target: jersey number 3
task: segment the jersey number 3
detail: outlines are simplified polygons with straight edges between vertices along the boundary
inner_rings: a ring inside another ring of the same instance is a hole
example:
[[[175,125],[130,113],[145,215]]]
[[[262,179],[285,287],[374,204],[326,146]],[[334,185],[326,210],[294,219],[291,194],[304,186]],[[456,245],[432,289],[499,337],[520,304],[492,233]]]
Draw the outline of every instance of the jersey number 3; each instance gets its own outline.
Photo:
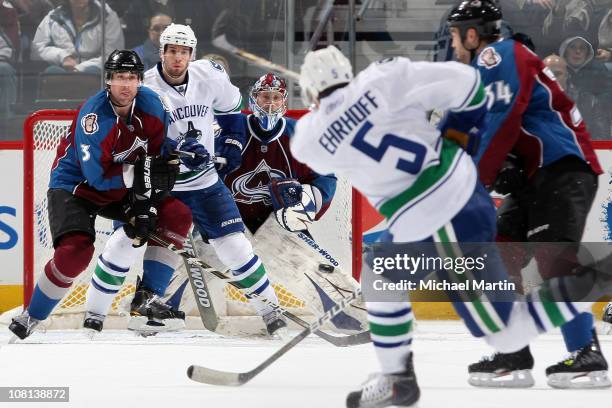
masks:
[[[365,140],[365,136],[373,126],[371,122],[366,121],[356,134],[351,144],[355,148],[379,163],[389,148],[393,147],[414,154],[413,160],[400,159],[397,161],[396,168],[410,174],[419,174],[427,151],[425,146],[415,142],[405,139],[393,134],[385,134],[382,138],[379,146],[374,146]]]

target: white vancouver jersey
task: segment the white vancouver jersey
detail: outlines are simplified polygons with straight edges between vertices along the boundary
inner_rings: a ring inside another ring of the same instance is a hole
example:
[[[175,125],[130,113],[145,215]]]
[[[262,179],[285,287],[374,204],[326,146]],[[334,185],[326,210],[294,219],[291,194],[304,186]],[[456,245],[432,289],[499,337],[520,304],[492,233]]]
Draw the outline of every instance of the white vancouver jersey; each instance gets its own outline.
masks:
[[[214,115],[240,113],[241,97],[239,90],[231,83],[227,74],[219,64],[206,60],[191,61],[188,68],[188,81],[178,89],[165,81],[161,73],[161,63],[150,69],[144,74],[144,84],[152,89],[162,96],[162,101],[168,105],[170,120],[168,135],[171,139],[179,141],[183,139],[189,130],[197,137],[210,154],[214,154],[214,138],[213,127]],[[192,171],[182,165],[174,190],[179,191],[197,190],[208,187],[215,183],[218,178],[212,162],[206,169],[199,171]]]
[[[406,58],[392,58],[373,63],[363,71],[347,86],[322,99],[319,108],[302,117],[298,122],[291,143],[291,149],[295,158],[305,163],[318,173],[345,176],[388,220],[388,226],[396,241],[415,241],[427,238],[453,218],[466,203],[474,191],[477,175],[472,159],[456,143],[440,137],[440,133],[428,120],[428,112],[434,109],[449,110],[462,110],[471,102],[480,86],[479,74],[472,67],[454,62],[441,63],[413,62]]]

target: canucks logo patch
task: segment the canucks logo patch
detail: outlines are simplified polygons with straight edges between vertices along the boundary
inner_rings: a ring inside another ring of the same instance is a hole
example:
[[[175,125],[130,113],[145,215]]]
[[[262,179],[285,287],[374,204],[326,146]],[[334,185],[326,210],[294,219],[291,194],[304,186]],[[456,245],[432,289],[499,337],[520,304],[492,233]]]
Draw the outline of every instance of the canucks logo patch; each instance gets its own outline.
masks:
[[[82,117],[81,121],[81,125],[83,129],[84,132],[89,135],[93,134],[97,132],[99,128],[97,117],[97,114],[93,113],[89,113]]]
[[[225,71],[222,65],[211,59],[209,61],[213,68],[214,68],[219,71],[223,72]]]
[[[487,69],[491,69],[500,64],[503,58],[499,54],[495,49],[491,47],[486,47],[480,54],[478,58],[478,65],[486,68]]]

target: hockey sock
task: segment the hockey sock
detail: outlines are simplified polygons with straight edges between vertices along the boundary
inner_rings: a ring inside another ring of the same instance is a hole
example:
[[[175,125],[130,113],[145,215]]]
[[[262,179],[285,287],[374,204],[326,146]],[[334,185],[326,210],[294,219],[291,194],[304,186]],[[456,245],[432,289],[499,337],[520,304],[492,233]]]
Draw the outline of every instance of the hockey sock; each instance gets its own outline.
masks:
[[[406,370],[405,362],[411,352],[413,316],[410,302],[366,302],[371,335],[374,347],[383,372],[385,374],[398,373]]]
[[[274,290],[268,278],[263,264],[257,255],[253,255],[251,259],[241,267],[232,270],[234,277],[234,281],[242,288],[250,303],[254,307],[257,314],[262,316],[274,310],[264,302],[256,297],[248,296],[255,293],[278,305],[278,299]]]
[[[60,239],[56,248],[52,259],[44,266],[44,273],[40,274],[28,308],[29,315],[40,320],[46,319],[59,302],[69,290],[74,280],[87,266],[91,259],[94,249],[91,237],[85,234],[79,233],[67,234]]]
[[[581,349],[587,345],[590,344],[593,338],[593,330],[592,332],[594,321],[592,313],[582,313],[569,322],[561,326],[561,331],[568,351],[573,352]]]
[[[86,299],[86,311],[95,313],[106,316],[109,309],[116,295],[123,284],[131,266],[142,256],[147,246],[142,246],[138,248],[132,247],[132,240],[125,233],[122,227],[115,230],[107,242],[103,252],[98,259],[97,265],[88,289]]]
[[[174,271],[178,268],[181,257],[166,248],[155,246],[148,246],[144,254],[143,268],[142,285],[151,290],[160,297],[164,296],[171,279]]]

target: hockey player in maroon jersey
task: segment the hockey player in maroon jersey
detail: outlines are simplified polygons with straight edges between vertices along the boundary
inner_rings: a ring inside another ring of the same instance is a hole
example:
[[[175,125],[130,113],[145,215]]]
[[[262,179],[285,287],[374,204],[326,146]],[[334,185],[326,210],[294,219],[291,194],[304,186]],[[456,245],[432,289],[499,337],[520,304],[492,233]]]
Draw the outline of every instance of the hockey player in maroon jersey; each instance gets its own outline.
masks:
[[[487,187],[507,196],[497,215],[497,241],[539,243],[526,250],[518,246],[512,246],[512,262],[505,262],[510,274],[519,278],[522,267],[534,256],[540,275],[545,279],[571,274],[577,262],[577,253],[588,215],[597,190],[597,178],[602,171],[592,146],[589,133],[576,106],[561,89],[552,71],[528,48],[514,39],[501,39],[502,11],[493,0],[463,0],[452,10],[447,20],[453,38],[452,43],[457,59],[478,69],[488,95],[487,131],[483,135],[478,153],[473,157],[478,165],[480,179]],[[607,374],[607,363],[600,350],[593,326],[592,313],[582,313],[561,328],[570,357],[545,369],[549,385],[559,388],[600,388],[611,386]],[[477,386],[502,387],[526,387],[534,384],[530,371],[535,365],[528,346],[513,353],[497,353],[469,367],[470,383]],[[568,243],[561,247],[541,243]]]
[[[309,224],[319,219],[328,208],[336,189],[336,177],[332,175],[319,175],[305,165],[294,159],[289,148],[289,141],[294,132],[296,120],[282,116],[287,112],[287,92],[285,80],[269,72],[257,80],[249,93],[249,108],[253,113],[243,116],[247,134],[240,168],[227,175],[224,180],[238,206],[244,222],[253,235],[273,211],[280,226],[292,232],[307,230]]]

